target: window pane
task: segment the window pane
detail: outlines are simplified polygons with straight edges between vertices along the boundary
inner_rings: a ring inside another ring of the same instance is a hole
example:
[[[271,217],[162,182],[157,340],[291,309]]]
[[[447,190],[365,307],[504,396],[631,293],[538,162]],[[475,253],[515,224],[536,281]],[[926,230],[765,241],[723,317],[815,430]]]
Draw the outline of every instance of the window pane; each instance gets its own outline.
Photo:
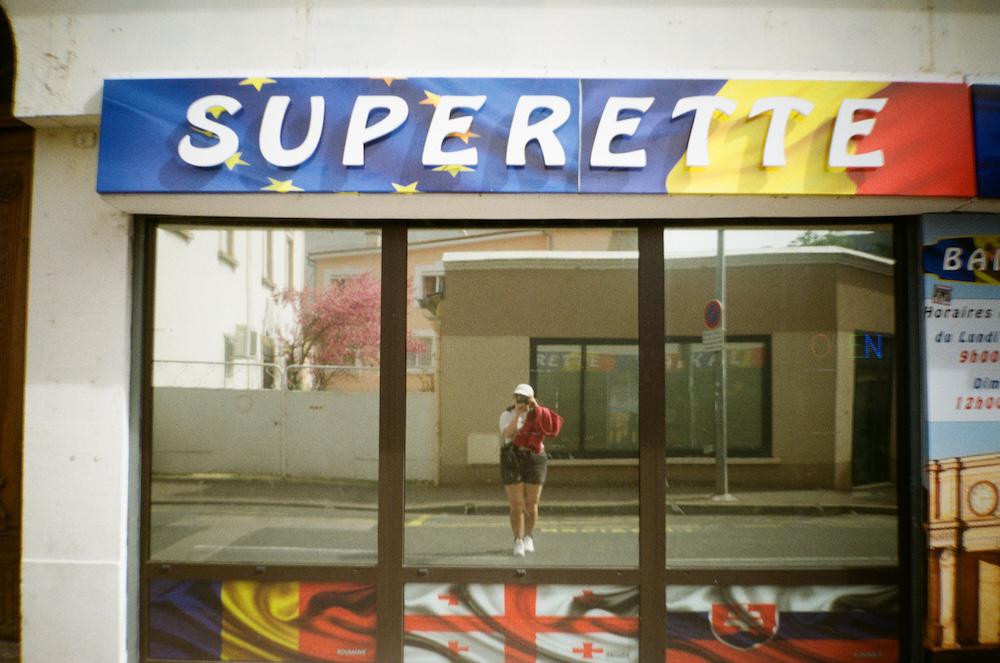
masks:
[[[422,370],[420,386],[411,381],[407,404],[407,441],[405,558],[409,565],[525,566],[595,566],[634,567],[637,563],[637,262],[635,231],[626,229],[413,229],[409,235],[408,271],[415,293],[408,312],[409,343],[425,340],[436,349],[434,365],[422,369],[413,350],[411,371]],[[537,407],[522,420],[514,392],[533,394]],[[516,534],[530,534],[535,551],[515,556]]]
[[[758,569],[882,567],[897,565],[893,356],[894,298],[891,231],[878,226],[846,229],[666,230],[666,335],[667,565],[672,568],[735,568]],[[718,348],[705,336],[707,302],[723,299],[725,343]],[[724,241],[724,256],[717,255],[720,232]],[[724,294],[717,289],[719,275],[724,275]]]
[[[353,232],[289,231],[287,252],[268,251],[270,230],[239,228],[222,230],[196,226],[179,233],[162,226],[157,235],[153,379],[151,558],[155,560],[222,562],[371,564],[375,561],[377,522],[379,335],[380,296],[379,249],[357,241]],[[344,278],[329,283],[324,279],[330,255],[335,255]],[[288,274],[288,287],[277,288],[260,274]],[[316,268],[305,274],[307,250]]]

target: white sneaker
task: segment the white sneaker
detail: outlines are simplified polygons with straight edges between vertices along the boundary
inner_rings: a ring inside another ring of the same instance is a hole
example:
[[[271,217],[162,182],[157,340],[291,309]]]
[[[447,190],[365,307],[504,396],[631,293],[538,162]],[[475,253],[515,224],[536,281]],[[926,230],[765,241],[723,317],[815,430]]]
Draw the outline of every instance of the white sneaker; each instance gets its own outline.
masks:
[[[523,548],[526,553],[534,553],[535,549],[533,539],[530,535],[523,538]]]
[[[523,539],[517,538],[519,539],[515,539],[513,549],[513,555],[516,557],[525,557],[525,545]]]

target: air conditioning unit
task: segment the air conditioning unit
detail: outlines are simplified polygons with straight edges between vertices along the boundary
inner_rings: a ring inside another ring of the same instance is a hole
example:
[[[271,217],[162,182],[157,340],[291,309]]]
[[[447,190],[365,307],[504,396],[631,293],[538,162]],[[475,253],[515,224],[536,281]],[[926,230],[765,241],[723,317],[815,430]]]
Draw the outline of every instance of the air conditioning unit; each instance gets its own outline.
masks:
[[[245,325],[236,325],[234,339],[234,354],[239,357],[256,357],[257,352],[258,332],[250,329]]]

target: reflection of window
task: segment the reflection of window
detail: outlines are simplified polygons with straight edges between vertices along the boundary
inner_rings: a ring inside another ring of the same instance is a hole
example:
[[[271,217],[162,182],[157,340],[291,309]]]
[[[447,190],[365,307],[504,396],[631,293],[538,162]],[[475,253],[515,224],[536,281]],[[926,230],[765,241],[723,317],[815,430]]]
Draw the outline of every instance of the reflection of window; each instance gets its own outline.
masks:
[[[638,452],[638,349],[636,341],[584,341],[554,342],[534,341],[532,355],[532,378],[540,402],[557,410],[566,419],[563,431],[558,439],[547,442],[546,447],[555,457],[635,457]]]
[[[716,393],[715,376],[719,353],[705,352],[700,342],[693,340],[668,339],[666,347],[666,447],[668,456],[712,456],[715,452],[716,421],[715,406]],[[728,338],[726,345],[726,378],[727,446],[729,455],[737,457],[769,456],[770,452],[769,399],[770,368],[768,344],[766,340]]]
[[[854,384],[852,438],[852,486],[872,484],[890,481],[892,474],[892,426],[894,367],[894,336],[881,332],[857,331],[854,335]]]
[[[233,267],[238,264],[235,254],[235,230],[222,230],[220,233],[220,247],[218,253],[219,259]]]
[[[226,378],[233,378],[234,368],[235,341],[233,336],[226,334],[224,337],[224,374]]]
[[[428,297],[435,294],[444,294],[444,274],[425,274],[422,278],[422,291],[423,297]]]
[[[433,335],[413,334],[413,339],[412,347],[415,349],[406,351],[406,362],[407,368],[433,368],[433,359],[434,339]]]
[[[263,272],[262,283],[269,288],[275,288],[274,277],[274,263],[273,240],[273,231],[267,229],[264,236],[263,267]]]

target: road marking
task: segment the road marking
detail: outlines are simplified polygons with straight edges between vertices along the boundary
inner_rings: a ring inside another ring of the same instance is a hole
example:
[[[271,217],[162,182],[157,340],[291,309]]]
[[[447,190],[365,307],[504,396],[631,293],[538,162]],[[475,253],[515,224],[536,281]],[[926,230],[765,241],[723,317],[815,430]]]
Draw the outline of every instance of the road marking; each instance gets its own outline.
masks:
[[[431,518],[431,514],[424,514],[413,519],[406,523],[406,526],[411,527],[419,527],[423,525]]]

